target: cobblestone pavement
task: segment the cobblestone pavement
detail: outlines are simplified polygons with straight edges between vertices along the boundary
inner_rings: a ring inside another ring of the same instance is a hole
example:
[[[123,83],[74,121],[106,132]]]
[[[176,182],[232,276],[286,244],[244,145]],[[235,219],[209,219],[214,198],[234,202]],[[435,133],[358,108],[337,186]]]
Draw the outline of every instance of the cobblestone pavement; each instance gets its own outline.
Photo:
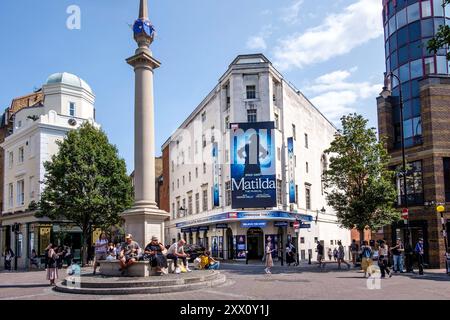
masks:
[[[134,295],[127,297],[135,300],[148,299],[180,300],[187,299],[193,300],[216,299],[220,300],[287,299],[398,299],[431,299],[435,300],[450,299],[450,276],[446,275],[443,270],[426,270],[424,276],[406,274],[395,274],[391,279],[381,279],[380,289],[368,289],[367,281],[360,270],[354,269],[349,270],[345,268],[338,270],[336,264],[330,263],[322,270],[315,265],[301,265],[297,267],[275,266],[269,276],[263,272],[264,266],[260,264],[227,264],[223,263],[220,271],[227,275],[227,281],[222,286],[193,291],[152,295]],[[123,299],[123,296],[94,296],[57,293],[52,290],[45,279],[45,271],[15,272],[0,271],[0,299],[15,300],[20,299],[43,300],[63,300],[67,299],[88,300],[100,300]],[[368,287],[376,287],[376,282],[370,282]],[[82,270],[87,273],[92,272],[91,268]],[[60,277],[66,272],[63,268],[60,272]]]

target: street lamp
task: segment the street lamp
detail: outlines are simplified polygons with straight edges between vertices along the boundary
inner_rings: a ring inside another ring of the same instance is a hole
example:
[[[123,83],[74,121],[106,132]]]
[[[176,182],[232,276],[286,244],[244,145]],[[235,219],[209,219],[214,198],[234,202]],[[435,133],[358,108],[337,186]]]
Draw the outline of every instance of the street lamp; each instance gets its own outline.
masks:
[[[182,207],[180,207],[179,210],[180,217],[185,217],[186,209]]]
[[[399,91],[400,122],[401,140],[402,164],[403,183],[404,203],[404,207],[407,211],[408,207],[407,188],[406,163],[404,137],[403,109],[403,99],[402,94],[401,81],[399,77],[392,72],[385,74],[384,85],[382,92],[380,94],[385,100],[392,96],[392,90],[391,92],[392,84],[392,79],[394,78],[398,81]],[[412,249],[412,241],[410,231],[409,223],[409,219],[410,218],[406,219],[408,243]]]

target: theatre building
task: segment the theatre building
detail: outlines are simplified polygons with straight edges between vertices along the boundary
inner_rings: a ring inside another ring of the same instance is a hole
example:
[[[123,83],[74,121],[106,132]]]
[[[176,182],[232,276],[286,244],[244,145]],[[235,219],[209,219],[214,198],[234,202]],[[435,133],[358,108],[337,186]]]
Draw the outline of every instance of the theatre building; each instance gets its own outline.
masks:
[[[316,258],[317,241],[323,241],[325,249],[334,248],[340,239],[346,248],[350,241],[350,231],[340,227],[332,208],[327,206],[322,181],[322,174],[329,162],[324,152],[333,140],[336,129],[303,94],[286,81],[266,57],[260,54],[238,56],[231,64],[216,86],[162,146],[163,168],[162,206],[170,210],[171,218],[166,224],[166,242],[172,242],[184,237],[188,243],[202,245],[211,250],[214,256],[226,259],[261,259],[264,252],[264,243],[270,240],[276,258],[289,241],[293,242],[301,259]]]

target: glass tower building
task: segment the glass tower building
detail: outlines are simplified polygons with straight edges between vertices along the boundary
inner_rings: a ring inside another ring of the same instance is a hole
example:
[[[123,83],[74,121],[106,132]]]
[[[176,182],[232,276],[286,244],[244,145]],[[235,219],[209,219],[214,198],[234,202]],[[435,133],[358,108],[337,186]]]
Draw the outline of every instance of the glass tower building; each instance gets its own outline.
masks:
[[[392,72],[399,77],[401,84],[392,76],[392,96],[399,96],[401,88],[404,105],[404,112],[403,116],[405,147],[411,147],[422,143],[422,126],[419,81],[425,76],[431,74],[449,75],[449,68],[446,56],[447,50],[443,49],[434,54],[427,51],[427,43],[435,34],[441,25],[448,24],[450,19],[450,6],[443,7],[443,0],[383,0],[383,20],[385,41],[386,71]],[[393,109],[394,141],[394,148],[401,148],[401,139],[400,108],[398,103]]]

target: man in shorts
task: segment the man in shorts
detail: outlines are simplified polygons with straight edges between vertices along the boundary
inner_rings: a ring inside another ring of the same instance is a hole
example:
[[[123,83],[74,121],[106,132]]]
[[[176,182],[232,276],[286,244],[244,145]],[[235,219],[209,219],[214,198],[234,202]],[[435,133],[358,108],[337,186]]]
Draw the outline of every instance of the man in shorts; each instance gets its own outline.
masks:
[[[128,234],[125,238],[125,242],[122,246],[121,251],[119,255],[120,268],[121,274],[124,275],[130,266],[135,263],[138,259],[138,256],[140,248],[139,244],[132,239],[132,235]]]

